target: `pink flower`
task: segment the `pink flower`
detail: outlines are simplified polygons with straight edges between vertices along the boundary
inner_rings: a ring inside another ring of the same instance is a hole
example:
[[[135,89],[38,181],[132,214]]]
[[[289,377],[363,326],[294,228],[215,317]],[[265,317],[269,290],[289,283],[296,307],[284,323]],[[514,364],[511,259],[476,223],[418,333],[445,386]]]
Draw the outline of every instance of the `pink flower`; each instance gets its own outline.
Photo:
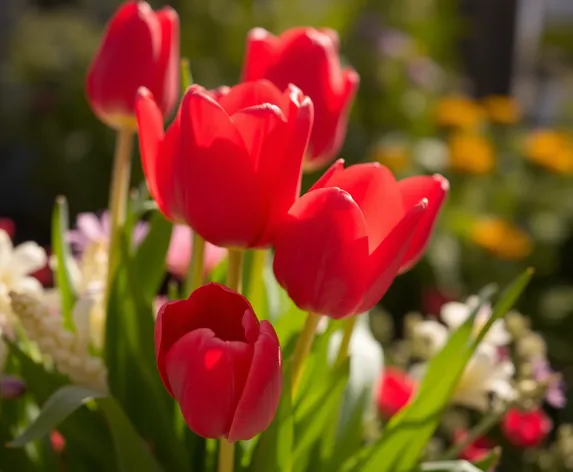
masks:
[[[180,278],[186,277],[188,271],[192,253],[192,231],[188,225],[174,225],[167,257],[167,266],[170,273]],[[228,250],[214,245],[207,242],[205,245],[204,264],[205,275],[208,275],[226,256]]]

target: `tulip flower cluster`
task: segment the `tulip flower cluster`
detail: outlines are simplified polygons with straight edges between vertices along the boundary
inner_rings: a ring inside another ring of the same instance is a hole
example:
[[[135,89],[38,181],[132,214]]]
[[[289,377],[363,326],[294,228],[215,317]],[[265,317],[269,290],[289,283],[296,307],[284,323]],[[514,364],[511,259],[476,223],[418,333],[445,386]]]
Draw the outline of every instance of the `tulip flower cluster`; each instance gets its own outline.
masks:
[[[103,122],[116,128],[137,122],[142,164],[149,191],[166,218],[174,223],[187,225],[208,243],[238,251],[256,248],[273,248],[275,278],[301,310],[338,319],[368,311],[382,298],[396,276],[412,267],[422,256],[436,219],[448,191],[448,182],[441,176],[419,176],[397,181],[389,169],[378,164],[360,164],[344,168],[343,160],[337,160],[308,192],[301,196],[302,170],[317,170],[335,159],[344,141],[348,113],[360,81],[354,69],[340,67],[337,33],[329,29],[293,28],[276,37],[259,27],[249,32],[241,84],[209,90],[195,84],[186,89],[173,121],[166,128],[164,123],[175,103],[178,92],[178,28],[176,12],[167,8],[154,13],[144,2],[127,2],[113,18],[88,75],[87,92],[93,109]],[[158,367],[167,390],[178,401],[187,424],[195,432],[208,438],[249,439],[270,425],[281,395],[281,360],[278,339],[271,324],[258,321],[248,301],[235,291],[213,284],[196,289],[187,300],[169,302],[160,309],[155,334]]]

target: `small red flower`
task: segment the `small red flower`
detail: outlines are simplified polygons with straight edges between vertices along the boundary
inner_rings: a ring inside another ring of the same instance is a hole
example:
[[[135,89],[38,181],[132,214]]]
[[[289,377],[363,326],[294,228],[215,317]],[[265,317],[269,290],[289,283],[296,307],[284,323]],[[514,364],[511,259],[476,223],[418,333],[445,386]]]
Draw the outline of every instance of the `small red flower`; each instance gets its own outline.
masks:
[[[486,458],[495,446],[492,440],[486,437],[480,437],[466,447],[460,454],[460,458],[472,462],[478,462]],[[468,432],[464,430],[459,430],[454,433],[454,443],[463,443],[468,437]]]
[[[53,451],[59,454],[63,452],[65,448],[66,444],[66,441],[64,437],[57,430],[53,430],[50,434],[50,440]]]
[[[417,386],[416,382],[412,379],[403,371],[394,367],[386,367],[380,381],[377,393],[377,405],[380,415],[385,418],[390,418],[400,411],[405,406],[406,406],[413,396]]]
[[[194,291],[187,300],[166,303],[158,314],[155,331],[155,340],[157,363],[161,377],[166,388],[179,404],[185,420],[192,431],[206,438],[226,438],[231,442],[250,439],[267,428],[275,415],[280,397],[282,385],[281,356],[278,338],[271,324],[267,321],[259,322],[246,298],[219,284],[211,283]]]
[[[109,23],[102,42],[91,64],[87,78],[87,98],[94,112],[104,123],[113,128],[135,127],[135,101],[138,88],[143,85],[152,92],[163,115],[169,115],[175,106],[180,92],[179,85],[179,20],[176,12],[172,8],[166,7],[156,12],[144,1],[128,1],[121,6]]]
[[[184,97],[177,117],[165,134],[161,114],[151,94],[144,89],[140,91],[137,103],[137,115],[142,162],[144,171],[151,194],[166,217],[172,221],[186,223],[210,243],[223,247],[262,247],[270,245],[277,224],[282,221],[300,193],[302,159],[308,142],[313,113],[311,101],[292,85],[282,92],[269,82],[262,80],[210,92],[197,85],[190,87]]]
[[[359,84],[359,75],[351,68],[342,69],[338,53],[338,35],[334,30],[324,28],[318,29],[306,27],[289,29],[277,37],[262,28],[256,28],[250,31],[247,38],[247,47],[243,70],[243,80],[247,81],[265,78],[271,81],[281,90],[293,83],[312,99],[315,111],[315,119],[306,160],[305,167],[310,170],[323,167],[335,158],[345,138],[349,109]]]
[[[339,159],[312,188],[293,205],[275,240],[274,274],[279,282],[299,308],[337,318],[368,311],[382,298],[398,273],[410,267],[421,257],[447,186],[442,176],[414,178],[417,180],[398,182],[387,168],[377,163],[357,164],[344,170],[343,161]]]
[[[552,422],[542,410],[538,409],[530,411],[522,411],[516,408],[512,408],[506,414],[501,425],[503,433],[510,443],[520,448],[533,448],[539,446],[545,439],[551,430],[552,426]]]

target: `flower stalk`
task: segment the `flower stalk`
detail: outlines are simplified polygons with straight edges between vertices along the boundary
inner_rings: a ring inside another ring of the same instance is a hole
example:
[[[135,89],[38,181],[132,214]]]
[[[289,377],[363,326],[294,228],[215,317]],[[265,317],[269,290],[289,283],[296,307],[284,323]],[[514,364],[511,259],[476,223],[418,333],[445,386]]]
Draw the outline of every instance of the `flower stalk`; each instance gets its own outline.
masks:
[[[183,291],[183,297],[187,297],[195,290],[203,284],[204,268],[205,244],[205,240],[200,235],[195,232],[192,233],[191,259],[189,267],[189,272],[184,284]]]
[[[300,383],[304,363],[310,352],[315,336],[317,327],[322,316],[309,312],[306,319],[305,324],[298,338],[292,358],[292,397],[294,398]]]

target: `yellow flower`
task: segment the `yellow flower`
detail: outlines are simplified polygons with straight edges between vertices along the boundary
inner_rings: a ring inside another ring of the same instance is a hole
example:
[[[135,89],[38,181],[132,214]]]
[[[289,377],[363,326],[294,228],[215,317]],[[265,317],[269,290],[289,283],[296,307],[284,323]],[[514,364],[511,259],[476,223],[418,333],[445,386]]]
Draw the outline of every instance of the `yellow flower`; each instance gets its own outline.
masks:
[[[517,123],[521,119],[522,113],[521,107],[520,107],[518,102],[512,97],[501,95],[492,95],[483,99],[483,105],[488,117],[492,122],[505,125],[509,125]]]
[[[370,160],[378,162],[389,168],[392,171],[396,173],[408,168],[410,165],[410,157],[408,149],[405,143],[401,142],[381,142],[374,146],[370,154]]]
[[[473,243],[481,247],[501,259],[510,260],[519,260],[528,256],[532,250],[532,243],[530,238],[526,233],[510,222],[501,218],[493,217],[479,219],[473,226],[471,230],[471,239]]]
[[[573,139],[565,133],[553,130],[539,130],[534,132],[525,140],[525,155],[530,161],[556,173],[565,174],[573,173]]]
[[[495,164],[494,151],[490,142],[484,137],[479,135],[459,133],[452,136],[449,141],[450,159],[450,164],[453,169],[461,173],[478,174],[486,174],[492,171]]]
[[[442,127],[463,129],[466,130],[472,130],[478,127],[483,120],[484,112],[482,108],[475,102],[467,97],[459,96],[452,96],[443,98],[439,101],[434,111],[435,122]]]

